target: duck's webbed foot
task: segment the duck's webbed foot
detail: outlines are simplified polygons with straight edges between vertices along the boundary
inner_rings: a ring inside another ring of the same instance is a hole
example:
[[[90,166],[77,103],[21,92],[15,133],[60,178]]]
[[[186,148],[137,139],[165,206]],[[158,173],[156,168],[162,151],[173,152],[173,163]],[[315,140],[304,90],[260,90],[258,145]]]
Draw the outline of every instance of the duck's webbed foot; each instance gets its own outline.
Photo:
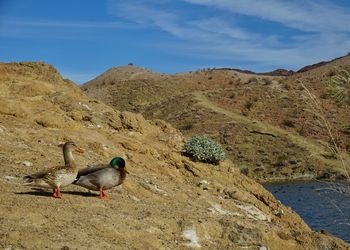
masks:
[[[99,192],[99,198],[102,200],[110,200],[111,198],[105,194],[104,190],[103,192],[103,187],[100,187]]]
[[[60,188],[54,188],[53,191],[53,197],[56,198],[62,199],[61,195]]]

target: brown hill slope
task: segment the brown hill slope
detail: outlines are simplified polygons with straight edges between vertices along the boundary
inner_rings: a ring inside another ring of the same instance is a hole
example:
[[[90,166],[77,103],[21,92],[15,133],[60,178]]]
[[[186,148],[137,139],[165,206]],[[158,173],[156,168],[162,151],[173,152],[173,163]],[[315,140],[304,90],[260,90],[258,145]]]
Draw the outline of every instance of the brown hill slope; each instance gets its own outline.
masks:
[[[270,249],[318,249],[322,247],[337,249],[348,249],[348,245],[338,239],[311,231],[298,215],[282,205],[268,192],[252,180],[240,174],[238,170],[229,160],[217,166],[192,162],[179,152],[183,142],[182,134],[161,120],[146,121],[140,114],[117,111],[99,101],[88,98],[73,83],[64,80],[50,65],[36,63],[0,64],[0,145],[1,149],[0,160],[0,247],[6,249],[183,249],[195,247],[206,249],[234,249],[243,248],[254,249],[264,246]],[[86,152],[75,157],[80,167],[96,163],[106,163],[115,155],[123,156],[131,173],[124,185],[108,192],[113,199],[107,202],[99,200],[96,196],[79,187],[71,186],[64,188],[62,200],[51,198],[50,193],[20,185],[21,176],[59,164],[63,160],[58,143],[73,139]]]
[[[342,148],[350,152],[350,134],[342,128],[349,126],[350,122],[350,113],[347,106],[339,106],[331,99],[327,97],[327,83],[335,67],[349,69],[350,63],[350,57],[343,57],[320,67],[304,72],[285,77],[279,77],[248,74],[231,70],[204,70],[173,75],[167,75],[149,72],[126,78],[112,76],[106,73],[82,86],[83,90],[90,96],[101,100],[121,110],[134,110],[142,113],[149,119],[156,118],[166,120],[179,129],[188,137],[195,134],[207,134],[218,140],[226,149],[231,160],[244,169],[249,169],[249,175],[261,180],[312,178],[342,178],[345,174],[340,162],[327,146],[328,138],[327,131],[315,120],[316,116],[307,111],[308,107],[300,81],[310,88],[318,97],[322,97],[321,101],[327,117],[334,126],[338,141]],[[134,67],[126,67],[130,71],[139,71]],[[114,68],[122,72],[126,68]]]

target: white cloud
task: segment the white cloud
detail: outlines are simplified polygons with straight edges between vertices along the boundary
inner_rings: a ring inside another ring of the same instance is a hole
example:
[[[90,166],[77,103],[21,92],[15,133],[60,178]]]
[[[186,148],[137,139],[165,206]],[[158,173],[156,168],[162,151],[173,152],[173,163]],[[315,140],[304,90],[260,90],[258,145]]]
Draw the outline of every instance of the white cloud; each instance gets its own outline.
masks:
[[[115,1],[112,5],[110,12],[119,17],[122,17],[130,21],[133,21],[141,25],[148,25],[152,27],[158,28],[175,36],[178,38],[185,40],[195,40],[206,43],[210,42],[214,42],[221,37],[227,37],[233,39],[250,39],[259,37],[256,34],[248,32],[238,27],[234,27],[221,18],[197,19],[193,19],[186,17],[181,13],[175,11],[158,9],[154,6],[151,5],[147,6],[139,2],[141,1],[133,1],[123,2]]]
[[[310,0],[293,0],[289,1],[279,0],[226,0],[183,0],[189,3],[214,7],[222,10],[245,15],[257,17],[266,20],[277,22],[289,27],[304,31],[321,32],[350,32],[350,14],[350,9],[337,6],[332,1],[320,0],[316,1]]]
[[[166,11],[158,10],[159,9],[149,7],[136,1],[128,1],[126,2],[114,1],[109,11],[116,16],[121,17],[134,22],[141,25],[146,25],[158,28],[171,34],[182,39],[187,38],[204,38],[205,34],[204,34],[198,30],[189,29],[185,26],[182,26],[180,22],[181,18],[177,14]]]
[[[133,22],[133,24],[126,22],[102,22],[80,21],[46,20],[48,19],[33,19],[13,17],[4,16],[0,16],[0,37],[32,38],[47,38],[70,39],[83,39],[84,35],[92,30],[102,30],[100,29],[109,30],[115,30],[136,29],[141,28]]]
[[[153,45],[164,47],[168,50],[193,56],[198,58],[229,61],[237,58],[257,64],[271,65],[273,67],[287,67],[295,69],[302,66],[322,60],[328,60],[346,53],[350,47],[350,25],[344,25],[350,23],[350,15],[346,15],[346,9],[337,6],[328,1],[322,0],[316,2],[296,0],[288,1],[268,0],[264,1],[252,0],[182,0],[194,6],[189,6],[190,9],[196,7],[194,13],[203,5],[213,7],[217,9],[206,16],[197,15],[191,16],[188,12],[175,9],[166,1],[159,2],[155,1],[130,0],[126,1],[110,1],[110,13],[127,20],[154,29],[159,29],[172,35],[181,40],[172,43],[173,47],[159,43]],[[279,23],[287,29],[292,28],[297,29],[288,35],[281,36],[278,30],[271,30],[268,34],[256,33],[238,25],[240,16],[234,15],[236,13]],[[296,30],[300,30],[300,35],[296,35]]]
[[[195,20],[190,22],[192,28],[196,28],[205,32],[209,32],[210,33],[224,36],[233,39],[249,40],[254,38],[256,39],[261,37],[256,34],[249,32],[231,24],[231,25],[221,18],[208,18],[210,19],[199,20]]]

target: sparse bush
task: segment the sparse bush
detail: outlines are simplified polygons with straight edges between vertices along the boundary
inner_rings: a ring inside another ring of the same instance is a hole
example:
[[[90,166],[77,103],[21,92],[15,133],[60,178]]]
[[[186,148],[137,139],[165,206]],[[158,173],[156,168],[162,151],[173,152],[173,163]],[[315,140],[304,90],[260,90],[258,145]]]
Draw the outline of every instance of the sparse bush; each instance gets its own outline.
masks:
[[[274,164],[275,167],[279,167],[280,168],[286,166],[287,162],[287,156],[283,155],[279,155],[277,158],[276,162]]]
[[[184,146],[184,150],[186,154],[187,154],[194,159],[192,160],[203,162],[218,164],[220,161],[225,159],[225,153],[220,144],[216,143],[215,141],[210,138],[206,136],[193,136]]]
[[[258,83],[258,81],[257,77],[253,77],[249,78],[247,83],[250,84],[254,83]]]
[[[250,110],[253,106],[254,104],[255,103],[250,100],[248,100],[244,103],[246,104],[244,105],[247,110]]]
[[[191,130],[193,128],[193,124],[187,124],[185,125],[180,129],[185,130]]]
[[[285,119],[284,121],[283,119],[283,125],[287,127],[291,127],[291,128],[295,127],[295,125],[293,121],[289,119]]]
[[[291,88],[292,87],[288,84],[284,84],[283,87],[285,90],[290,90]]]
[[[346,134],[350,134],[350,124],[343,124],[341,127],[341,131]]]
[[[248,167],[244,165],[243,165],[241,166],[240,167],[240,173],[244,175],[249,176],[249,172],[250,172]]]
[[[337,72],[335,68],[331,68],[333,69],[330,69],[327,75],[327,76],[331,77],[336,75]]]
[[[272,79],[268,78],[264,77],[266,78],[263,78],[264,83],[265,85],[269,85],[272,84]]]
[[[335,75],[331,76],[331,78],[328,87],[328,92],[329,96],[333,99],[340,105],[350,105],[350,74],[348,71],[344,70],[339,70]]]

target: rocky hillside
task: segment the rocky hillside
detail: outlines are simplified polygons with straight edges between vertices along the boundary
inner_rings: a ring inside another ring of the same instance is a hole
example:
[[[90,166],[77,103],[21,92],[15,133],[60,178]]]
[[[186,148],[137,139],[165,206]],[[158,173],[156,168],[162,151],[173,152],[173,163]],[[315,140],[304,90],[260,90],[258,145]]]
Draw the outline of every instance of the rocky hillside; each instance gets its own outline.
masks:
[[[225,148],[231,160],[249,175],[261,181],[270,180],[326,178],[344,178],[344,170],[338,158],[328,146],[329,138],[327,131],[315,114],[311,113],[302,83],[319,98],[326,117],[332,126],[337,142],[345,152],[343,157],[349,160],[350,144],[350,114],[348,105],[339,105],[327,95],[328,82],[338,69],[350,69],[350,57],[348,56],[317,66],[313,66],[308,70],[286,76],[273,76],[250,74],[227,69],[213,70],[203,70],[173,75],[160,74],[136,67],[115,67],[93,80],[83,85],[82,88],[86,94],[111,105],[118,109],[141,112],[148,119],[164,119],[183,132],[187,138],[196,134],[207,134],[219,141]]]
[[[53,67],[40,63],[0,64],[0,189],[0,248],[7,249],[185,249],[193,248],[212,249],[349,249],[349,245],[331,236],[314,232],[292,211],[278,202],[268,191],[251,179],[241,174],[237,166],[227,160],[216,166],[193,162],[180,153],[184,138],[179,131],[161,120],[145,120],[142,115],[113,109],[100,101],[88,97],[73,83],[62,79]],[[87,164],[106,163],[116,155],[125,157],[130,174],[123,185],[108,192],[113,199],[109,201],[100,201],[96,194],[79,187],[69,186],[63,189],[63,200],[51,198],[51,192],[21,185],[21,177],[62,163],[62,153],[57,144],[70,140],[85,149],[85,153],[74,156],[80,168]]]

